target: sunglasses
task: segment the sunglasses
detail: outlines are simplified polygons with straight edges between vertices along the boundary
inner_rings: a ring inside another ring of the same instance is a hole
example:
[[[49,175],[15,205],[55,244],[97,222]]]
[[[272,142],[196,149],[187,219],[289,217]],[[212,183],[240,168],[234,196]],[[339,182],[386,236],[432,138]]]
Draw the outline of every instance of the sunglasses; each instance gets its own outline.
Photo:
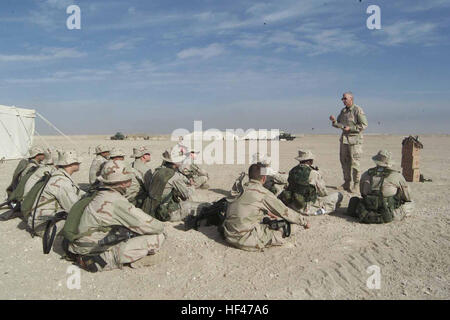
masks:
[[[344,101],[348,99],[347,98],[343,98],[340,100]]]

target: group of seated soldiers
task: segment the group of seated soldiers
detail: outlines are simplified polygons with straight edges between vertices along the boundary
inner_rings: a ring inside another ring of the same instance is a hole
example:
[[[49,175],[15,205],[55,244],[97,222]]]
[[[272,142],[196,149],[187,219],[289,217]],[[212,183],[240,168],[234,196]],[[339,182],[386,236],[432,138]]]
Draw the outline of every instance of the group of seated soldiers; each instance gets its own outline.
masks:
[[[323,177],[313,164],[315,157],[309,150],[300,150],[296,159],[299,163],[286,174],[274,171],[268,157],[255,154],[248,171],[248,181],[244,182],[246,173],[242,173],[231,188],[230,195],[212,203],[194,201],[195,188],[207,189],[208,173],[193,162],[199,152],[173,149],[161,155],[162,164],[152,172],[149,166],[151,155],[147,146],[133,149],[133,162],[129,165],[125,160],[126,155],[121,149],[98,146],[89,173],[90,186],[83,191],[73,180],[72,175],[79,170],[81,160],[74,150],[53,150],[36,147],[31,148],[28,159],[20,160],[7,191],[10,211],[23,219],[32,235],[42,237],[44,253],[49,253],[55,238],[67,258],[86,270],[93,272],[121,268],[125,265],[135,268],[154,264],[161,256],[157,254],[166,238],[165,222],[184,222],[187,230],[198,227],[202,220],[218,226],[219,232],[230,245],[244,250],[260,251],[267,247],[283,245],[291,232],[290,224],[297,224],[307,229],[311,227],[305,216],[323,215],[337,210],[341,205],[344,195],[340,192],[328,194]],[[400,173],[393,169],[390,151],[382,150],[372,158],[376,165],[363,174],[360,185],[361,198],[351,197],[346,213],[365,223],[384,223],[402,219],[412,211],[413,207],[406,182]]]

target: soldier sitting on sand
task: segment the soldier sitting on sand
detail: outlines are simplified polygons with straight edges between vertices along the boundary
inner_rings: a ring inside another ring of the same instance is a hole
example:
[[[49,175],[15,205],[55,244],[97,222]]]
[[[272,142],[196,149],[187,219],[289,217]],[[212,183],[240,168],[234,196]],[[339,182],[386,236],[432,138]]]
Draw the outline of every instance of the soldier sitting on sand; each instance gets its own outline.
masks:
[[[259,251],[270,246],[279,246],[284,244],[282,229],[274,230],[269,225],[262,222],[265,217],[271,219],[283,219],[287,222],[302,225],[305,229],[309,227],[309,223],[301,215],[284,205],[273,193],[266,189],[263,185],[266,180],[265,167],[261,164],[252,164],[249,169],[248,173],[250,180],[247,186],[239,197],[228,205],[223,226],[224,236],[227,242],[236,247],[244,250],[253,251]]]
[[[208,189],[209,185],[206,182],[208,181],[209,177],[208,173],[203,169],[196,164],[194,162],[197,156],[201,152],[192,150],[187,154],[185,159],[180,167],[180,172],[188,178],[191,186],[202,189]]]
[[[68,239],[67,235],[74,234],[72,241],[65,246],[69,257],[75,260],[80,267],[92,272],[103,271],[119,268],[128,263],[132,268],[154,264],[160,255],[155,255],[159,250],[165,239],[163,223],[146,214],[140,209],[131,204],[124,196],[127,188],[131,185],[132,173],[126,169],[125,162],[118,160],[109,160],[103,167],[101,175],[98,179],[101,183],[95,194],[80,201],[69,214],[64,231],[64,236]],[[78,212],[74,209],[89,197],[89,200],[82,211]]]
[[[314,156],[309,150],[299,150],[298,157],[294,158],[299,161],[300,164],[290,170],[286,190],[281,193],[279,197],[286,205],[298,212],[305,215],[320,215],[329,213],[338,209],[344,196],[339,192],[328,194],[324,180],[320,173],[318,168],[313,166]]]
[[[393,163],[390,152],[386,150],[381,150],[371,159],[375,162],[376,167],[369,169],[362,175],[360,183],[360,190],[362,198],[355,197],[351,198],[347,212],[350,215],[358,218],[360,222],[367,223],[387,223],[396,220],[402,220],[406,216],[410,215],[414,209],[414,204],[411,199],[408,186],[403,175],[399,172],[391,169]]]
[[[96,183],[97,178],[100,174],[101,173],[102,165],[103,164],[109,159],[110,149],[109,147],[102,145],[98,145],[95,149],[96,156],[93,160],[89,171],[89,183],[92,185]]]

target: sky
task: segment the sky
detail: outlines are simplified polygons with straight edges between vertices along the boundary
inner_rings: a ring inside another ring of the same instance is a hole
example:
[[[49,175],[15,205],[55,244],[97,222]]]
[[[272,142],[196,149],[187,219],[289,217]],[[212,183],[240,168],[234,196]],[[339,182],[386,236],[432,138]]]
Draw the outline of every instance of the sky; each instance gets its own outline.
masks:
[[[450,0],[387,0],[383,1],[351,0],[282,0],[274,1],[194,0],[128,1],[106,0],[1,0],[0,8],[0,104],[35,109],[66,134],[167,133],[179,128],[193,129],[194,120],[203,120],[203,129],[278,129],[298,133],[338,133],[330,126],[329,115],[337,115],[342,107],[341,96],[344,91],[353,91],[356,103],[363,108],[369,120],[368,133],[420,134],[425,133],[449,133],[450,105],[450,42]],[[65,10],[72,4],[78,5],[81,12],[81,29],[69,30],[65,23],[70,16]],[[370,5],[379,5],[381,16],[381,29],[368,30],[366,23],[371,14],[366,12]],[[54,130],[41,121],[36,119],[36,128],[40,134],[57,134]]]

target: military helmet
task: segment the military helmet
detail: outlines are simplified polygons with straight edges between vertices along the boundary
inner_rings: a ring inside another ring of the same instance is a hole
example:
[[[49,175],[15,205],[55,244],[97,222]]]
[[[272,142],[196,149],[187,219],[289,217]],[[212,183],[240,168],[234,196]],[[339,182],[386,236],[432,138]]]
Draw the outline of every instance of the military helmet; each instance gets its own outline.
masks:
[[[127,169],[125,162],[121,160],[108,160],[104,165],[101,171],[100,175],[97,179],[101,182],[105,184],[112,184],[129,181],[133,178],[133,173]]]
[[[298,152],[298,156],[294,158],[299,161],[314,160],[315,157],[314,157],[313,153],[309,150],[299,150]]]
[[[44,150],[44,153],[45,157],[43,161],[43,164],[48,165],[53,165],[57,163],[58,159],[58,150],[50,148],[48,148]]]
[[[81,163],[82,161],[81,157],[78,156],[76,151],[74,150],[68,150],[66,151],[58,151],[58,159],[56,163],[57,166],[67,166],[76,163]]]
[[[145,155],[146,154],[151,154],[150,151],[150,149],[146,146],[140,146],[142,147],[134,148],[133,149],[133,154],[130,156],[133,158],[139,158]]]
[[[376,155],[372,157],[372,159],[376,164],[377,166],[386,167],[392,167],[393,163],[394,163],[391,158],[392,158],[392,155],[390,151],[386,150],[380,150]]]
[[[29,154],[28,158],[30,159],[35,157],[40,154],[45,154],[44,149],[40,147],[33,147],[29,150]]]
[[[110,152],[109,158],[110,156],[110,158],[119,157],[125,157],[126,155],[124,151],[122,149],[113,147]]]
[[[109,152],[110,150],[111,149],[107,146],[103,145],[97,145],[95,149],[95,153],[98,154],[105,152]]]
[[[167,162],[177,164],[181,163],[186,159],[186,155],[180,154],[177,150],[176,152],[176,148],[173,148],[170,152],[166,150],[162,155],[162,160]]]

